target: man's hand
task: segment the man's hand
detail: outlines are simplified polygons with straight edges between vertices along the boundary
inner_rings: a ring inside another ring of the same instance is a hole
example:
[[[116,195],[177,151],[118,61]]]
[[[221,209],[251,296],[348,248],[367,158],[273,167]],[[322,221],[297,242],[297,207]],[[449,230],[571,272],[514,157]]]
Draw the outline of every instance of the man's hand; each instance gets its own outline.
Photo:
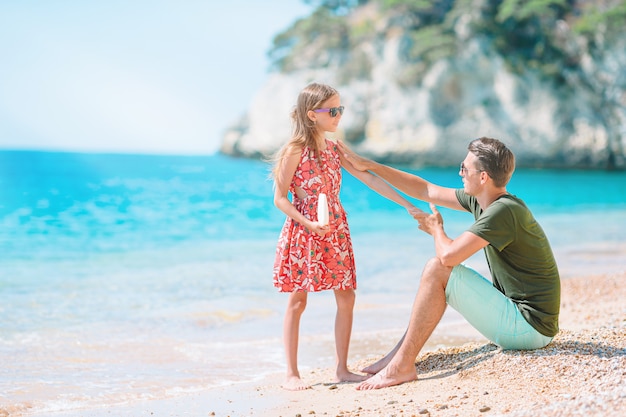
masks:
[[[340,153],[348,162],[354,166],[354,168],[360,171],[366,171],[370,168],[373,163],[371,160],[364,158],[357,154],[341,141],[337,142]]]
[[[441,215],[438,211],[435,205],[431,203],[430,206],[432,213],[433,214],[429,214],[422,211],[423,215],[412,215],[418,221],[419,225],[419,229],[433,236],[435,229],[443,229],[443,219]]]

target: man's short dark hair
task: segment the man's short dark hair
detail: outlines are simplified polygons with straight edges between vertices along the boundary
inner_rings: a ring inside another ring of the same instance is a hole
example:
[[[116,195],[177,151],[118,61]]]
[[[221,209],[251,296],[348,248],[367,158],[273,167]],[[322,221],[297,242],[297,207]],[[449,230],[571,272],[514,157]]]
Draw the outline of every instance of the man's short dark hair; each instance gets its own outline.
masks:
[[[484,170],[490,176],[497,187],[503,187],[507,185],[512,175],[515,168],[515,156],[501,141],[492,138],[482,137],[471,141],[467,149],[478,158],[476,169]]]

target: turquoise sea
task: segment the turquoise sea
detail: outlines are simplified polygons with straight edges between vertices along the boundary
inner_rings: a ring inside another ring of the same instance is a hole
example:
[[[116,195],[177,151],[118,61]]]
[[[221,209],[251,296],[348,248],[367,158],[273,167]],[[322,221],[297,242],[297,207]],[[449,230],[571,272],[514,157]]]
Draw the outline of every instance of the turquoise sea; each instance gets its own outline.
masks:
[[[216,386],[258,379],[283,370],[282,319],[286,296],[273,290],[271,276],[275,245],[285,216],[274,207],[266,163],[217,155],[194,157],[1,151],[0,160],[0,415],[21,412],[34,415],[171,397]],[[354,242],[359,286],[353,335],[354,357],[384,353],[385,341],[379,346],[363,344],[383,333],[397,338],[403,329],[424,262],[434,254],[431,238],[418,230],[416,223],[404,210],[369,190],[348,174],[344,175],[342,194]],[[518,169],[508,190],[526,201],[546,231],[554,249],[563,279],[576,275],[608,273],[626,269],[626,172],[610,172]],[[301,370],[333,364],[333,294],[312,294],[301,325]],[[457,167],[412,170],[435,183],[462,187]],[[442,210],[449,235],[455,236],[471,223],[471,215]],[[477,254],[468,262],[485,273],[483,254]]]

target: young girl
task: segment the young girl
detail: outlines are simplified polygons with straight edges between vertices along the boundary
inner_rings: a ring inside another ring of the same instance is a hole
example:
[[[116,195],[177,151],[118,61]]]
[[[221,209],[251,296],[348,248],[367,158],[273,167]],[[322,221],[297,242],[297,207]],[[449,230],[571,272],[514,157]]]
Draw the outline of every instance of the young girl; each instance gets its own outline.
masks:
[[[275,182],[274,205],[288,215],[278,241],[272,281],[280,292],[290,292],[284,322],[284,342],[287,364],[287,374],[283,388],[291,390],[303,390],[311,387],[301,379],[297,365],[297,356],[300,318],[306,306],[308,293],[333,289],[337,305],[335,325],[336,364],[336,381],[341,382],[356,382],[364,380],[367,376],[353,373],[348,369],[347,360],[352,326],[356,284],[354,255],[345,211],[339,199],[342,175],[341,166],[375,191],[406,208],[413,208],[412,204],[398,194],[384,181],[370,173],[357,170],[339,152],[336,144],[325,137],[325,132],[335,132],[344,110],[338,92],[330,86],[314,83],[305,87],[299,94],[296,106],[291,115],[293,126],[291,139],[277,154],[273,174]],[[317,216],[318,196],[323,193],[327,196],[329,221],[326,225],[319,222]]]

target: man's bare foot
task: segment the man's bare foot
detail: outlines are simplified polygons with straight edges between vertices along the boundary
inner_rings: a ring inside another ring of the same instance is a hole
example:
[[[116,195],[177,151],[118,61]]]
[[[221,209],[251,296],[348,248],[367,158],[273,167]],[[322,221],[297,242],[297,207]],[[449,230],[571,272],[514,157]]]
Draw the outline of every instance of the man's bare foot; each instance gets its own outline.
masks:
[[[404,340],[405,336],[404,334],[402,337],[392,350],[387,353],[384,357],[372,364],[362,369],[361,371],[368,374],[373,375],[378,373],[388,365],[395,356]]]
[[[361,369],[361,372],[371,375],[374,375],[378,373],[387,366],[387,364],[392,360],[393,356],[389,354],[377,361],[372,364],[371,364],[366,367]]]
[[[412,381],[417,380],[417,374],[414,368],[410,371],[406,372],[400,372],[396,367],[386,367],[377,374],[362,382],[357,386],[357,390],[370,390],[383,388],[398,385]]]
[[[305,383],[300,377],[296,376],[290,376],[292,377],[287,377],[284,383],[283,382],[282,388],[288,390],[293,391],[297,391],[306,390],[311,388],[311,386]]]
[[[336,375],[336,382],[360,382],[364,381],[370,377],[370,375],[362,375],[350,372],[351,371],[346,370],[341,372],[338,371]]]

